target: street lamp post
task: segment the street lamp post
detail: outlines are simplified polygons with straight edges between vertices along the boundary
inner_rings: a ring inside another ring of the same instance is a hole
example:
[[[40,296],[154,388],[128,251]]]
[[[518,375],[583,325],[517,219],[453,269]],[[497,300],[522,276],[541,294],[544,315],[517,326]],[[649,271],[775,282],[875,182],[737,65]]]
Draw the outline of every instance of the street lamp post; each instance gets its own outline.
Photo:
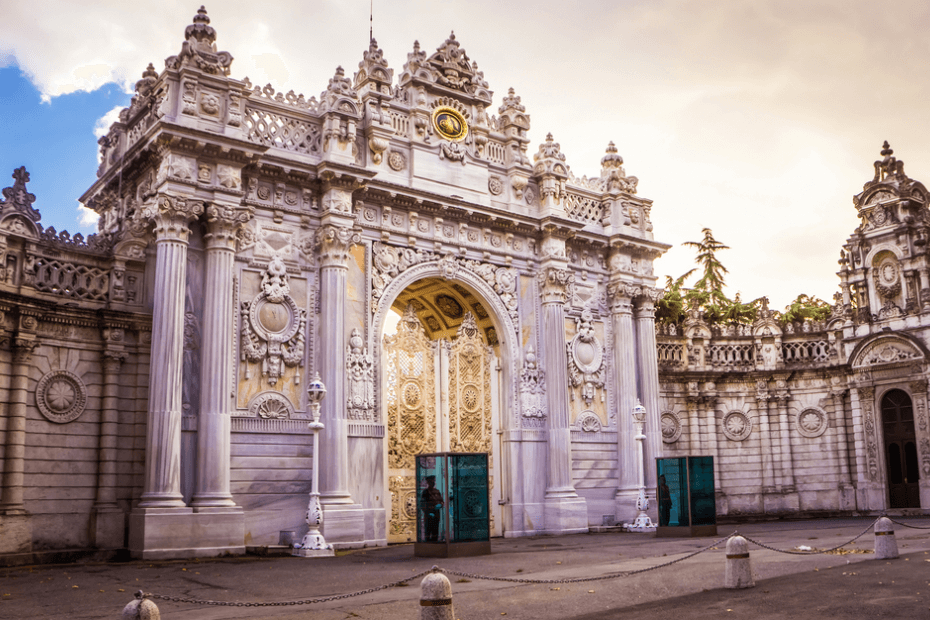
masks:
[[[653,532],[657,529],[646,512],[650,506],[645,490],[644,465],[644,454],[643,443],[646,437],[644,433],[646,410],[638,399],[632,411],[632,416],[637,432],[635,439],[637,443],[637,456],[639,487],[639,492],[636,504],[638,514],[632,523],[627,523],[622,526],[625,531],[638,532]]]
[[[312,474],[312,483],[306,519],[309,529],[299,545],[292,550],[292,555],[303,557],[329,557],[334,556],[334,550],[331,544],[327,544],[320,530],[323,522],[323,513],[319,498],[319,439],[318,434],[325,426],[319,421],[320,411],[320,403],[326,393],[326,388],[320,378],[319,373],[315,373],[314,378],[309,384],[307,389],[312,418],[309,427],[312,432],[313,439]]]

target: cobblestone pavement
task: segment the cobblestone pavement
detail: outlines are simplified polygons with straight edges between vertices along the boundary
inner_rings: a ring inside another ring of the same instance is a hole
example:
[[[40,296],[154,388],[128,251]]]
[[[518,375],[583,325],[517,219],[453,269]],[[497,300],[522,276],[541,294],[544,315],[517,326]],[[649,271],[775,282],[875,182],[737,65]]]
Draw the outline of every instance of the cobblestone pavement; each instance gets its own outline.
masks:
[[[715,538],[656,539],[650,534],[602,533],[571,536],[494,539],[492,556],[446,559],[414,558],[410,544],[346,552],[334,558],[244,557],[213,560],[41,566],[0,569],[0,618],[116,618],[135,590],[205,600],[255,602],[299,600],[353,592],[413,576],[437,564],[447,570],[491,576],[548,580],[591,577],[663,564],[709,545]],[[723,544],[673,565],[637,575],[584,583],[522,584],[451,577],[456,617],[462,620],[566,618],[590,620],[597,618],[823,618],[930,618],[930,531],[894,526],[902,558],[890,561],[873,560],[871,531],[837,553],[818,555],[789,555],[749,545],[757,587],[740,591],[722,590],[725,565]],[[319,604],[290,607],[218,607],[156,599],[163,619],[269,618],[331,620],[354,618],[391,620],[420,618],[418,579],[405,586]],[[866,518],[720,525],[720,538],[735,531],[777,549],[793,549],[801,545],[824,550],[852,539],[875,519]],[[903,523],[930,529],[930,518],[896,518]]]

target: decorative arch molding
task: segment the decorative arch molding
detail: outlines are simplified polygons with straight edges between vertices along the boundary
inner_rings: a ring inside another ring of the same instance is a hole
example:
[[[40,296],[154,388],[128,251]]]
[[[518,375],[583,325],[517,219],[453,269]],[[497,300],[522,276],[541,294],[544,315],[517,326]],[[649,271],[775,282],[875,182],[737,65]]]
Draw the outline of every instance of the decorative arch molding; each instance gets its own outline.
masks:
[[[889,241],[883,241],[878,243],[873,247],[871,248],[864,258],[864,265],[869,266],[874,266],[873,263],[880,254],[887,253],[893,255],[896,260],[900,261],[905,258],[901,249],[896,243]]]
[[[6,233],[36,239],[40,238],[40,232],[37,225],[27,217],[18,212],[11,212],[4,215],[0,220],[0,233]]]
[[[377,381],[381,382],[382,345],[380,336],[387,314],[402,291],[415,282],[427,278],[440,278],[457,282],[470,289],[483,300],[500,337],[505,390],[509,393],[500,417],[503,427],[520,428],[518,400],[518,370],[516,366],[520,358],[518,346],[518,322],[494,288],[480,275],[454,262],[456,268],[452,269],[453,258],[447,257],[439,260],[433,260],[415,265],[399,273],[385,286],[379,299],[372,324],[372,334],[375,363],[380,367],[376,373]],[[377,393],[379,411],[382,406],[383,388],[380,384]]]
[[[872,367],[895,364],[922,362],[928,359],[928,352],[925,346],[920,342],[908,335],[900,333],[882,334],[859,343],[850,356],[851,366],[854,370],[864,370]]]

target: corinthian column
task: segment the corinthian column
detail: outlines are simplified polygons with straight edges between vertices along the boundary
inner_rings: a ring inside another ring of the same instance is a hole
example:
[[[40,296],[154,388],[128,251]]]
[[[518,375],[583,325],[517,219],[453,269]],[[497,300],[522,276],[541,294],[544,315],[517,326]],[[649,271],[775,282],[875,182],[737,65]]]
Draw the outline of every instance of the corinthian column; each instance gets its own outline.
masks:
[[[232,350],[233,324],[233,264],[237,228],[250,219],[250,213],[229,206],[211,205],[206,209],[206,263],[205,267],[200,407],[197,436],[197,472],[196,485],[191,504],[199,513],[218,508],[225,509],[235,506],[230,490],[230,408],[229,387],[232,383],[230,358]]]
[[[616,493],[616,518],[618,523],[632,522],[637,515],[636,500],[638,495],[636,434],[631,413],[637,399],[636,376],[636,345],[633,322],[632,300],[641,293],[640,287],[624,282],[612,282],[608,286],[611,314],[613,342],[610,349],[613,359],[609,367],[611,371],[611,384],[617,406],[618,443],[617,447],[618,469],[618,487]]]
[[[321,466],[320,487],[322,505],[353,504],[349,489],[348,474],[348,452],[345,383],[346,350],[347,273],[350,247],[360,241],[359,233],[344,225],[349,222],[333,222],[323,226],[318,233],[317,240],[321,263],[319,293],[321,301],[320,314],[321,325],[319,354],[321,379],[328,390],[327,398],[322,401],[322,420],[325,430],[321,435],[320,449],[325,464]],[[329,202],[337,202],[332,197]],[[343,191],[334,189],[329,192]]]
[[[143,210],[142,216],[151,218],[155,225],[156,247],[155,292],[150,366],[144,489],[138,508],[176,508],[185,506],[180,488],[180,451],[182,390],[184,303],[187,250],[190,231],[188,224],[203,212],[202,203],[178,197],[159,195],[156,201]]]
[[[659,423],[660,413],[658,368],[657,364],[655,330],[655,304],[661,295],[661,291],[648,287],[643,287],[641,296],[635,299],[635,324],[638,348],[636,361],[640,398],[647,412],[645,427],[646,439],[644,443],[645,454],[644,461],[646,485],[647,490],[654,490],[657,486],[655,459],[662,456],[661,430]]]

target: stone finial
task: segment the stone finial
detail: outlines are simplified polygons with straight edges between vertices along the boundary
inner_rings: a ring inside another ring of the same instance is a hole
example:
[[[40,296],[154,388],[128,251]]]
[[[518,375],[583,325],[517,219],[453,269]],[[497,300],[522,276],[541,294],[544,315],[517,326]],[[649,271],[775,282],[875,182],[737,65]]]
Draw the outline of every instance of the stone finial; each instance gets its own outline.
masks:
[[[390,85],[393,80],[393,69],[390,69],[381,49],[378,46],[376,39],[371,38],[368,50],[363,53],[363,60],[358,63],[359,70],[356,74],[354,79],[355,87],[359,88],[367,82],[372,81],[382,84]]]
[[[228,76],[233,58],[228,52],[218,52],[216,46],[216,30],[210,25],[210,19],[204,6],[200,6],[191,23],[185,30],[185,39],[180,54],[168,58],[165,62],[167,68],[176,70],[185,65],[195,66],[207,73],[218,74]]]
[[[35,195],[27,191],[26,184],[30,180],[30,176],[25,167],[21,166],[13,171],[14,183],[12,187],[3,188],[2,192],[4,199],[0,205],[0,210],[6,210],[11,209],[22,213],[35,222],[39,222],[41,218],[40,212],[31,206],[36,200]]]
[[[135,87],[135,91],[142,96],[146,96],[155,84],[159,75],[155,69],[153,64],[149,63],[142,75],[142,79],[136,82]]]
[[[882,150],[879,152],[884,159],[874,162],[875,174],[873,182],[889,181],[893,178],[903,180],[907,179],[903,169],[904,162],[893,157],[894,152],[887,140],[884,140]]]
[[[607,147],[605,156],[601,159],[602,173],[605,177],[610,170],[622,170],[623,158],[618,153],[618,151],[613,141],[610,141]]]

